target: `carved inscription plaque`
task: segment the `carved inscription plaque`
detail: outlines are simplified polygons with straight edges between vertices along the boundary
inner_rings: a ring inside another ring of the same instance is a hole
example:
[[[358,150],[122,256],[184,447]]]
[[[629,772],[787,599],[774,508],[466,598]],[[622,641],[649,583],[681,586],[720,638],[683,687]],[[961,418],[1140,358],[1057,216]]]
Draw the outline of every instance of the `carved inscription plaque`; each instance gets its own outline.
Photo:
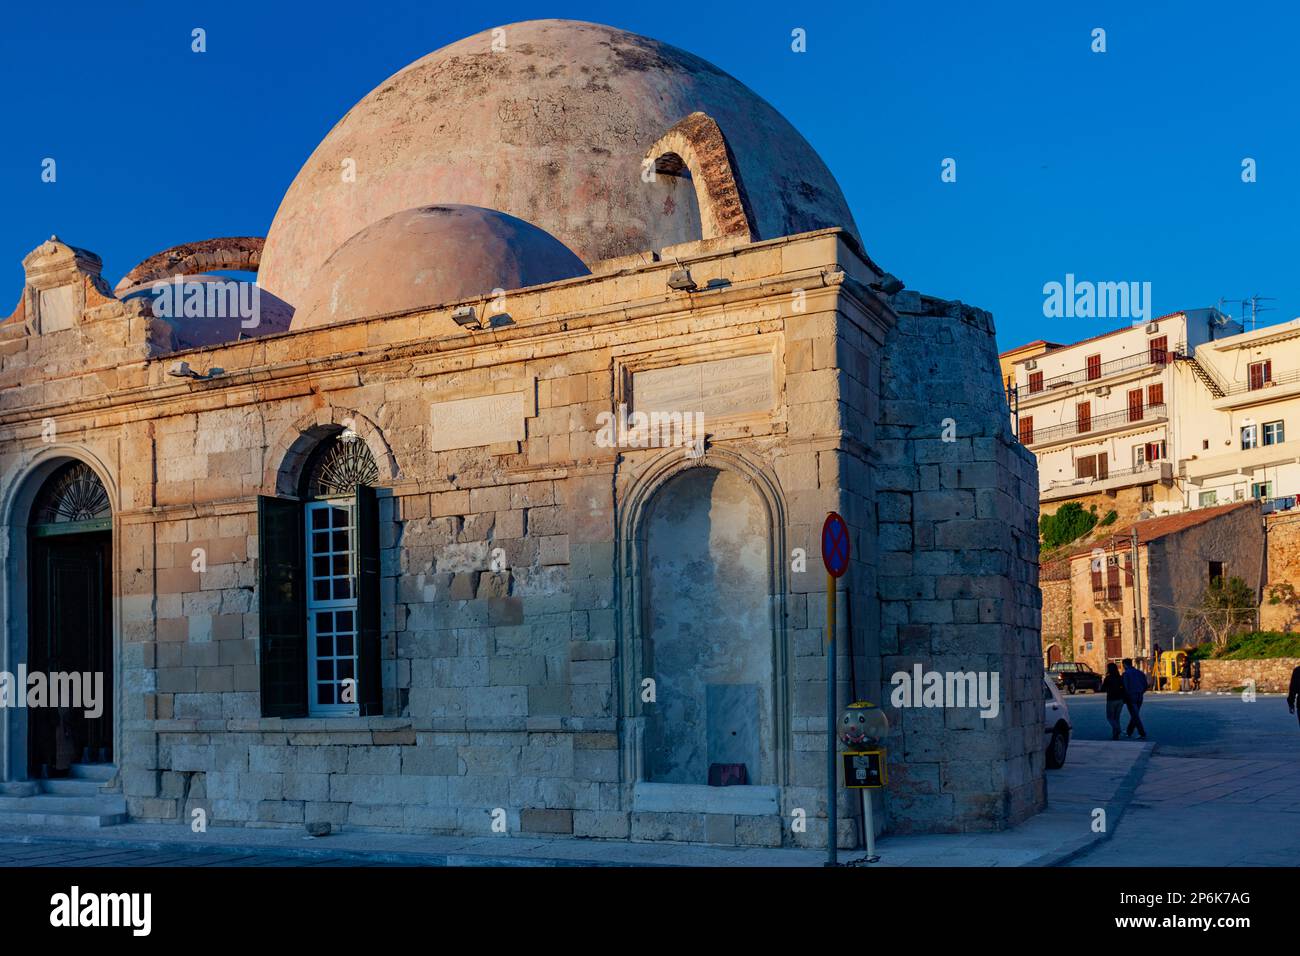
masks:
[[[634,372],[632,386],[633,409],[640,412],[668,412],[701,413],[708,422],[744,414],[771,410],[775,401],[775,390],[773,356],[769,353],[758,354]]]
[[[431,420],[432,450],[436,451],[483,446],[501,442],[525,440],[525,420],[527,413],[526,392],[517,391],[502,394],[434,403],[431,408]]]

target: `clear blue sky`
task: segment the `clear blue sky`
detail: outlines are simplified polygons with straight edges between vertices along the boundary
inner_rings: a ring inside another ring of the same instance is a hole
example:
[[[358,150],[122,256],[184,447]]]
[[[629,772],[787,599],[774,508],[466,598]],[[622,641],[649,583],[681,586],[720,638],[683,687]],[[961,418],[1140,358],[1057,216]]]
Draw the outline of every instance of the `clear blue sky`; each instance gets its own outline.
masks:
[[[68,0],[58,4],[8,4],[0,21],[0,130],[0,315],[7,314],[20,295],[22,257],[51,234],[100,253],[111,285],[142,258],[176,243],[226,235],[265,235],[284,190],[314,147],[350,106],[397,69],[450,41],[495,25],[545,16],[606,22],[679,45],[725,68],[782,110],[819,151],[844,188],[871,256],[913,288],[992,310],[1003,349],[1040,337],[1069,342],[1125,322],[1042,317],[1043,284],[1071,273],[1084,280],[1152,282],[1155,314],[1258,293],[1277,297],[1269,323],[1300,315],[1300,272],[1294,266],[1300,178],[1300,72],[1295,68],[1300,19],[1285,3],[1107,2],[925,3],[909,0],[793,4],[768,0],[710,4],[494,2],[486,5],[421,2],[95,2]],[[796,26],[807,30],[807,53],[792,53],[789,36]],[[957,160],[957,183],[943,184],[939,167],[946,156]],[[192,28],[207,30],[208,53],[190,52]],[[1258,161],[1258,183],[1241,182],[1242,158]],[[1107,53],[1090,52],[1094,27],[1107,30]],[[58,161],[56,184],[40,182],[45,157]]]

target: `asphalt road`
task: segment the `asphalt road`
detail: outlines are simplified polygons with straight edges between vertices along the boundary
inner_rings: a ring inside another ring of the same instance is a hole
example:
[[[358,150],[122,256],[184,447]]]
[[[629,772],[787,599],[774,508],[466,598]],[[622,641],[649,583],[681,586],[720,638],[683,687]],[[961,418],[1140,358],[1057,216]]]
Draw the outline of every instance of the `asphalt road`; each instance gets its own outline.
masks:
[[[1228,757],[1247,756],[1259,758],[1300,759],[1300,722],[1288,712],[1284,695],[1257,695],[1254,702],[1244,702],[1239,695],[1190,694],[1148,694],[1140,711],[1150,740],[1157,744],[1157,754],[1168,756]],[[1109,741],[1111,732],[1105,717],[1104,696],[1096,694],[1081,693],[1064,697],[1071,716],[1074,738]],[[1127,712],[1121,719],[1122,728],[1127,727]]]
[[[1070,864],[1080,866],[1294,866],[1300,863],[1300,725],[1287,709],[1283,695],[1258,695],[1253,702],[1243,701],[1240,695],[1164,695],[1147,695],[1141,712],[1150,739],[1156,746],[1147,768],[1110,840],[1103,842]],[[1111,732],[1104,713],[1104,699],[1098,695],[1075,695],[1067,699],[1076,738],[1109,741]]]

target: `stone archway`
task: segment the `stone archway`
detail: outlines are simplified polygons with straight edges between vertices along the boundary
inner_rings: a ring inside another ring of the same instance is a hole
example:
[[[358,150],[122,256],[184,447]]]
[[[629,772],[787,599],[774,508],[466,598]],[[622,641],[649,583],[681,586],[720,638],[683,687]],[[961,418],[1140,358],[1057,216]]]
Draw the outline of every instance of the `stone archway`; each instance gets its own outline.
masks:
[[[120,613],[116,584],[119,544],[114,526],[121,499],[107,466],[84,447],[53,444],[34,457],[25,469],[0,491],[0,550],[5,570],[0,582],[0,619],[4,620],[3,671],[16,676],[21,663],[34,669],[101,672],[101,717],[96,735],[78,743],[74,762],[82,761],[84,747],[92,747],[91,761],[111,760],[121,751],[121,695],[113,691],[121,686]],[[0,779],[7,783],[29,779],[30,735],[36,729],[29,708],[5,707],[3,711],[3,759],[0,763]],[[35,513],[47,505],[50,486],[73,469],[103,490],[97,516],[77,513],[75,507],[61,515]],[[35,586],[39,577],[53,572],[63,588],[80,588],[78,600],[52,599]],[[56,635],[86,636],[85,647],[55,647],[62,660],[50,660],[49,641],[52,628]],[[97,602],[94,634],[80,634],[90,626],[83,619],[90,600]]]
[[[694,468],[674,476],[657,491],[646,512],[642,597],[643,644],[647,675],[656,680],[656,704],[647,709],[643,773],[648,782],[705,785],[727,772],[738,784],[771,784],[775,776],[774,673],[770,619],[768,516],[761,500],[737,473],[709,468]]]
[[[745,764],[749,786],[784,787],[789,775],[789,693],[785,631],[784,504],[775,479],[733,450],[711,447],[701,459],[686,459],[678,449],[654,457],[621,498],[619,559],[624,780],[633,785],[681,784],[683,788],[707,785],[710,764]],[[642,702],[645,678],[656,680],[656,704]]]
[[[325,405],[300,418],[282,432],[266,454],[261,493],[270,496],[296,497],[302,471],[314,450],[327,438],[350,431],[364,441],[379,469],[379,482],[386,483],[397,480],[399,472],[396,458],[378,426],[370,419],[354,410]]]

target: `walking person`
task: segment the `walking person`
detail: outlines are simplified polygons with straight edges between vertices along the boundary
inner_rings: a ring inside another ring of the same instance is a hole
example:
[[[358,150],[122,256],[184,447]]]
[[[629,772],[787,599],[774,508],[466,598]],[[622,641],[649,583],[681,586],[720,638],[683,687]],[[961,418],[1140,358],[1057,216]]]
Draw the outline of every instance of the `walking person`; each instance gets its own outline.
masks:
[[[1110,661],[1107,665],[1106,674],[1098,691],[1106,694],[1106,718],[1112,728],[1112,740],[1118,740],[1121,733],[1120,716],[1126,701],[1126,692],[1116,664]]]
[[[1290,680],[1287,702],[1290,713],[1297,714],[1297,703],[1300,703],[1300,665],[1293,670]]]
[[[1148,684],[1145,676],[1141,671],[1134,667],[1130,658],[1124,658],[1123,667],[1122,681],[1127,697],[1126,701],[1130,716],[1126,732],[1126,736],[1131,738],[1136,727],[1141,739],[1146,739],[1147,735],[1140,717],[1140,709],[1142,704],[1143,696],[1148,688]]]
[[[1201,672],[1201,663],[1199,658],[1192,663],[1192,685],[1194,690],[1200,690]]]

